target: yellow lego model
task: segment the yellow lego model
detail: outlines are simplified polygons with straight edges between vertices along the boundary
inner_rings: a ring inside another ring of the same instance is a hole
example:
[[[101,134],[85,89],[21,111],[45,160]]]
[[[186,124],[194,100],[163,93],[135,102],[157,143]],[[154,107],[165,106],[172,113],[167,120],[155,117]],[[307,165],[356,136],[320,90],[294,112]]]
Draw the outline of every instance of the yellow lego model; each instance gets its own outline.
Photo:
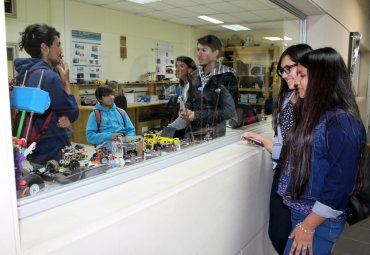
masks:
[[[172,145],[176,146],[177,145],[180,143],[180,139],[179,138],[175,138],[161,137],[159,132],[155,131],[152,133],[150,133],[144,134],[144,150],[153,150],[158,146],[162,147]]]

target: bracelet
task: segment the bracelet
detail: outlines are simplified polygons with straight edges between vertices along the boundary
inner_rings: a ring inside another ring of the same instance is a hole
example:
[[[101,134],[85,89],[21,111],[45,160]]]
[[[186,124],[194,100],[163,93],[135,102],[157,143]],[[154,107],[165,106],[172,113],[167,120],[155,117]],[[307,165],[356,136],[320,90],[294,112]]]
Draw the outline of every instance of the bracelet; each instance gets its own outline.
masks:
[[[302,222],[299,223],[295,226],[298,227],[304,232],[304,233],[313,235],[315,232],[315,230],[309,230],[305,229],[302,225]]]

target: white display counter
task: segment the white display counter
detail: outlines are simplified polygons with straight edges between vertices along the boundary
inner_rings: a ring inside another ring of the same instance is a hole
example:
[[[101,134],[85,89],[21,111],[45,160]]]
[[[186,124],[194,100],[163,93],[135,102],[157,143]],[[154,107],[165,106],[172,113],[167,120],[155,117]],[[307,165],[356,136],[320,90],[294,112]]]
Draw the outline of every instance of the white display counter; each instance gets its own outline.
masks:
[[[271,169],[270,154],[263,149],[239,141],[231,144],[135,179],[38,213],[22,218],[19,222],[22,254],[79,254],[135,254],[177,254],[213,254],[275,254],[269,240],[267,233],[269,196],[273,173]],[[258,130],[270,137],[270,125],[266,125]]]

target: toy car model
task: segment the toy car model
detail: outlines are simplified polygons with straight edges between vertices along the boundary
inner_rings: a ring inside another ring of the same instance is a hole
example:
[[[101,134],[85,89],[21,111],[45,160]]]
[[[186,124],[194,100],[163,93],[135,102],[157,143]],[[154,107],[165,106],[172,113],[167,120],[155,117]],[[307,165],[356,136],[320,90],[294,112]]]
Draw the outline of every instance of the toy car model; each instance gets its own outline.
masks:
[[[176,138],[162,137],[159,132],[155,131],[153,132],[152,132],[144,134],[144,149],[145,151],[150,150],[154,150],[161,149],[165,147],[173,146],[175,147],[180,145],[180,139],[178,138]]]

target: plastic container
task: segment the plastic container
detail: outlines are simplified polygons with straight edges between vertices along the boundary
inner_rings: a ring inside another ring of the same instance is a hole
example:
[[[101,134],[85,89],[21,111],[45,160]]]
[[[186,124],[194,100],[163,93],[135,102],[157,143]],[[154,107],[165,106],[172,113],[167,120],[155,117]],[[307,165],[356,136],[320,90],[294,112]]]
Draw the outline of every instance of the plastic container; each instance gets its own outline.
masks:
[[[11,108],[29,112],[33,112],[37,113],[42,114],[49,108],[50,104],[50,98],[49,93],[38,88],[30,87],[19,87],[15,86],[12,91],[10,100]]]

